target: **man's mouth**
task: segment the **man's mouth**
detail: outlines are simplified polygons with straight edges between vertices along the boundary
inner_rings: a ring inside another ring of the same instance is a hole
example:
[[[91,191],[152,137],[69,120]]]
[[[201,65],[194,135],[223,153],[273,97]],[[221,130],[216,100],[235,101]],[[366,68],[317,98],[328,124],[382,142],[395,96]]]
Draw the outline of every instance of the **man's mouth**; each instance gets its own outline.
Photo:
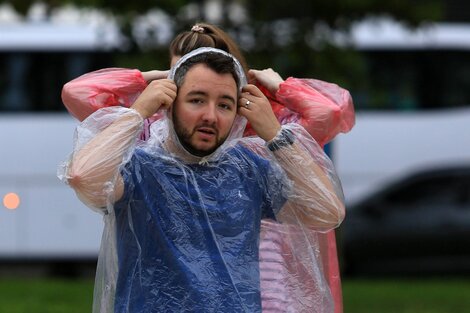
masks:
[[[202,141],[206,141],[208,142],[214,140],[217,136],[217,130],[211,127],[200,127],[196,129],[197,133],[198,131],[199,137]]]
[[[205,134],[212,135],[216,135],[217,131],[213,128],[209,127],[200,127],[196,129],[198,130],[197,131]]]

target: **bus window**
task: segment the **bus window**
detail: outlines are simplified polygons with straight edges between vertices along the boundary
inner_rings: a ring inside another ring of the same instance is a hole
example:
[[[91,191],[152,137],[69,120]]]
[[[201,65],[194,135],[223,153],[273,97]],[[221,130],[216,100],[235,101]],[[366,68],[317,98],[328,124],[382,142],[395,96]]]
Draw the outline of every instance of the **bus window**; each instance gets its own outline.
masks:
[[[441,109],[467,106],[470,102],[470,45],[470,23],[428,23],[416,28],[410,28],[399,22],[388,18],[371,18],[357,22],[352,26],[349,39],[350,47],[359,53],[363,68],[364,78],[350,89],[357,109],[390,110],[402,111],[409,110]]]
[[[112,53],[98,52],[43,52],[6,52],[0,53],[0,71],[4,74],[0,80],[0,111],[17,112],[36,111],[60,111],[65,110],[60,98],[61,90],[62,86],[68,81],[87,72],[101,68],[113,66],[112,59]]]
[[[357,109],[413,110],[449,108],[468,105],[470,101],[470,77],[468,73],[470,69],[470,51],[440,50],[381,50],[363,51],[362,53],[366,67],[367,78],[362,86],[352,91]]]

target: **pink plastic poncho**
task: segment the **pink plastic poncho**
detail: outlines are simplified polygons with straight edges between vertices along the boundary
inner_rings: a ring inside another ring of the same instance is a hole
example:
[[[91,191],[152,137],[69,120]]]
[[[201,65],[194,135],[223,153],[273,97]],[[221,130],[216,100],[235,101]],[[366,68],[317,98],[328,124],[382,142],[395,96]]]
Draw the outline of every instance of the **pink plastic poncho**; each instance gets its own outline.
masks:
[[[278,91],[273,95],[261,85],[260,88],[270,101],[274,112],[281,124],[292,123],[297,123],[303,126],[318,143],[323,146],[333,139],[337,134],[350,132],[355,122],[355,116],[353,102],[349,92],[335,84],[313,79],[301,79],[292,77],[281,83]],[[130,107],[147,85],[140,71],[133,69],[109,68],[85,74],[65,84],[62,93],[62,100],[70,114],[81,121],[100,108],[114,106]],[[247,136],[256,135],[249,124],[243,134]],[[158,114],[147,122],[147,126],[159,118],[162,114]],[[148,136],[148,131],[144,136],[145,140]]]
[[[290,307],[289,312],[334,312],[342,312],[341,290],[336,251],[334,232],[315,232],[300,225],[288,226],[263,219],[261,230],[260,265],[263,306],[263,313]],[[297,122],[310,132],[322,145],[330,140],[339,132],[348,132],[354,123],[354,112],[349,93],[335,85],[314,80],[289,78],[281,87],[277,94],[270,99],[281,122]],[[146,85],[139,71],[123,69],[108,69],[87,74],[80,77],[64,86],[62,97],[70,113],[81,120],[101,107],[120,105],[129,107]],[[307,301],[295,302],[295,294],[310,298],[312,293],[317,295],[315,302],[319,301],[318,294],[322,294],[322,306],[316,306],[315,310],[307,305],[302,309],[301,303],[310,303]],[[291,241],[285,239],[284,233],[288,233],[291,238],[301,237],[310,249],[298,249],[293,253]],[[298,280],[297,284],[291,283],[289,288],[277,288],[276,283],[283,285],[286,273],[296,273],[288,277]],[[312,284],[311,277],[322,276],[324,271],[329,285],[324,286],[318,281]],[[305,266],[288,267],[293,264],[289,256],[306,262]],[[319,267],[314,270],[320,272],[312,276],[311,261],[315,262]],[[112,115],[107,116],[102,113],[100,119],[112,119]],[[278,277],[272,277],[273,269],[281,273]],[[280,103],[286,103],[284,109]],[[155,118],[162,118],[161,114]],[[331,296],[324,296],[325,292]]]

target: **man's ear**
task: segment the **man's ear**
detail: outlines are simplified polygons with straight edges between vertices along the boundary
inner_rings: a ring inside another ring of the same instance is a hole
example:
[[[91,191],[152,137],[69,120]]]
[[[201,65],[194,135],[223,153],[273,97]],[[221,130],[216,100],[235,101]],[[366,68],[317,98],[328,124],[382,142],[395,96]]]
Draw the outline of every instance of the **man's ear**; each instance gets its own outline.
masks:
[[[175,100],[172,104],[172,105],[168,107],[167,112],[167,117],[171,120],[173,120],[173,113],[174,107],[176,104],[176,98]]]
[[[237,115],[241,115],[239,113],[240,106],[238,104],[241,97],[241,93],[239,93],[237,98],[236,101],[236,105],[237,111],[236,109]]]

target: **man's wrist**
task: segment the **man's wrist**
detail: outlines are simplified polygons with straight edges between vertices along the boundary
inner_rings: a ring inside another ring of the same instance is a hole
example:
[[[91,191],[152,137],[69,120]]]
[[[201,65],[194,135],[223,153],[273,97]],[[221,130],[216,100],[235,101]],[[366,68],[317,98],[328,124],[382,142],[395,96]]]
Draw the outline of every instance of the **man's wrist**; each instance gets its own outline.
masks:
[[[286,128],[281,128],[280,132],[273,139],[268,142],[267,143],[267,148],[271,151],[273,152],[280,149],[280,148],[292,145],[295,141],[295,137],[294,133],[290,130]]]

